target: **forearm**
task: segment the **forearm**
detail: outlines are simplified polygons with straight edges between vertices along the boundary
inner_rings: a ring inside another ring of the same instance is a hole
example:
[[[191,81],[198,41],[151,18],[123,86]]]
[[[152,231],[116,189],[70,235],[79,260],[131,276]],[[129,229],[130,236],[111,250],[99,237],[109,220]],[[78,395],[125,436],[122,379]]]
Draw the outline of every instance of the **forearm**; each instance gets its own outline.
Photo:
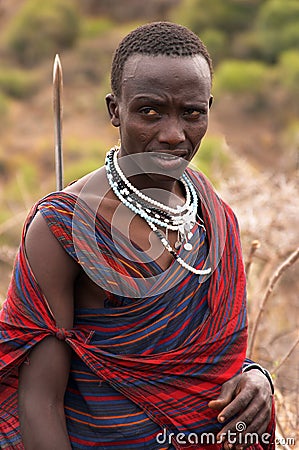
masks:
[[[70,442],[67,431],[64,413],[63,406],[51,405],[50,402],[35,402],[32,398],[29,400],[19,399],[19,414],[22,439],[26,450],[71,450]]]
[[[65,343],[53,337],[48,337],[36,346],[29,355],[29,364],[24,363],[20,368],[19,373],[18,398],[18,404],[21,433],[24,444],[26,450],[70,450],[71,447],[67,431],[64,409],[64,398],[69,374],[70,356],[70,350]]]

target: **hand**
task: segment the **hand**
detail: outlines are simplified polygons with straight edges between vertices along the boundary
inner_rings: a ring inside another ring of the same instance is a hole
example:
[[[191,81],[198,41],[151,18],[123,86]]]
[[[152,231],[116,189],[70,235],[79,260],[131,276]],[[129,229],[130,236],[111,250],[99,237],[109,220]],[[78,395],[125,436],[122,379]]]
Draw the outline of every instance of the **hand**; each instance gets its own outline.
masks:
[[[223,440],[225,450],[233,449],[240,450],[258,442],[255,439],[256,434],[260,436],[265,432],[271,417],[272,403],[272,397],[271,388],[269,382],[262,372],[256,369],[252,369],[233,378],[223,384],[219,397],[215,400],[210,401],[208,405],[211,408],[220,411],[218,417],[218,421],[223,423],[231,419],[220,431],[217,436],[217,441]],[[247,433],[247,442],[244,440]]]

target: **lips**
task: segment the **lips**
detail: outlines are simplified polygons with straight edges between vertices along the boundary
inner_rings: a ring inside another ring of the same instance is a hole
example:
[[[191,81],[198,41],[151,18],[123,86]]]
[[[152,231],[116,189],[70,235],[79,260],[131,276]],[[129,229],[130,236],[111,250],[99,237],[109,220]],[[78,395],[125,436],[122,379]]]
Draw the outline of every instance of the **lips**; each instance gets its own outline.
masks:
[[[182,158],[186,158],[187,154],[188,156],[188,151],[185,149],[176,149],[172,150],[155,150],[150,152],[156,156],[161,157],[165,156],[165,158],[167,157]]]
[[[162,154],[157,155],[153,155],[163,160],[175,160],[179,158],[178,156],[162,153]]]
[[[170,152],[163,151],[159,152],[155,151],[156,152],[151,152],[151,157],[155,164],[159,167],[165,171],[169,171],[174,170],[180,168],[183,164],[185,167],[186,163],[186,159],[183,157],[186,157],[187,153],[186,151],[179,150],[175,150]]]

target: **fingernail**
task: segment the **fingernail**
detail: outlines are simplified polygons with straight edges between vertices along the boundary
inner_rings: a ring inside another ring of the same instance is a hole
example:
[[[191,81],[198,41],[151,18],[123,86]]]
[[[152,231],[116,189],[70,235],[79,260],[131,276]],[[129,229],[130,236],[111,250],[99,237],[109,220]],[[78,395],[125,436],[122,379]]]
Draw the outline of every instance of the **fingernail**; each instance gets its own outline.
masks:
[[[219,418],[218,416],[218,421],[220,422],[224,422],[225,420],[224,416],[220,416]]]

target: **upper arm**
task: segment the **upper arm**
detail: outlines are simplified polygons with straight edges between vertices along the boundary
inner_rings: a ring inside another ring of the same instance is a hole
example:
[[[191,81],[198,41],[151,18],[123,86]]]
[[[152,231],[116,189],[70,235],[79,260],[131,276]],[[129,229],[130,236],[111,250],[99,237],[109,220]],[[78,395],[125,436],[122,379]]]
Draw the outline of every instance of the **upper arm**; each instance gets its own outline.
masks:
[[[74,288],[75,280],[79,272],[79,266],[66,252],[58,241],[51,232],[44,219],[39,212],[31,223],[26,233],[25,242],[26,253],[28,261],[36,280],[44,295],[55,320],[57,327],[71,328],[73,324],[74,298]]]
[[[29,264],[36,280],[46,300],[53,315],[57,327],[68,329],[73,327],[74,297],[74,284],[79,271],[79,266],[65,251],[51,232],[41,214],[39,212],[31,223],[26,233],[25,242],[26,253]],[[55,400],[62,402],[69,374],[71,352],[69,346],[55,337],[48,337],[34,347],[29,354],[29,364],[23,363],[19,375],[20,379],[19,390],[20,412],[25,411],[28,404],[31,409],[32,397],[43,403],[44,399],[48,404]]]

